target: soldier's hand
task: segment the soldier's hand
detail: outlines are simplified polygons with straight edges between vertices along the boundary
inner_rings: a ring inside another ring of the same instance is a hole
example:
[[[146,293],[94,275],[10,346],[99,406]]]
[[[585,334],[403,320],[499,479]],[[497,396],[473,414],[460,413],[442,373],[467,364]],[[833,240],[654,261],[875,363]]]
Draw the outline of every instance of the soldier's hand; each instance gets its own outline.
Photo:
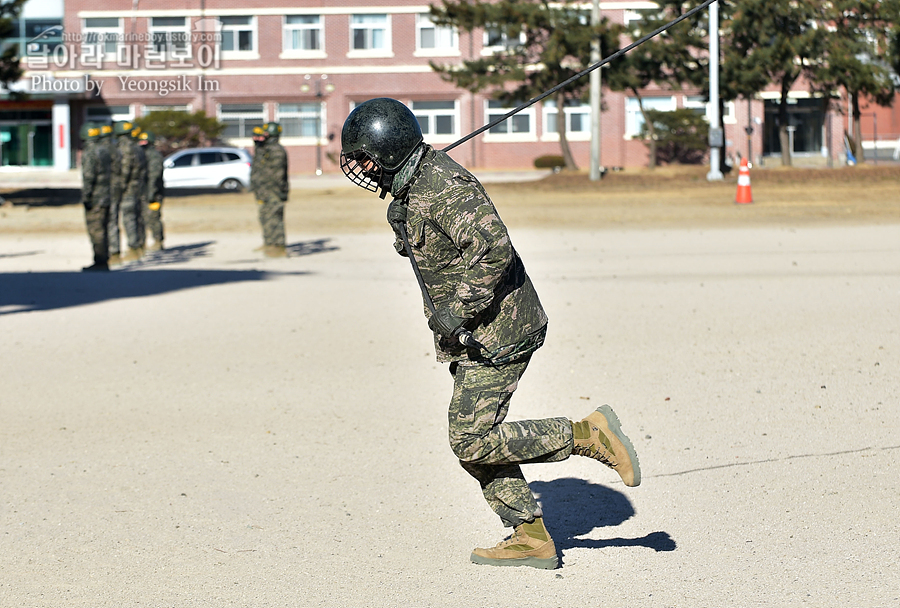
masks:
[[[455,316],[448,308],[442,307],[433,314],[429,321],[429,328],[448,339],[454,339],[463,330],[463,326],[466,321],[466,319]]]
[[[391,227],[397,230],[398,225],[405,223],[407,219],[408,207],[405,200],[397,199],[393,199],[389,205],[387,211],[387,220]]]

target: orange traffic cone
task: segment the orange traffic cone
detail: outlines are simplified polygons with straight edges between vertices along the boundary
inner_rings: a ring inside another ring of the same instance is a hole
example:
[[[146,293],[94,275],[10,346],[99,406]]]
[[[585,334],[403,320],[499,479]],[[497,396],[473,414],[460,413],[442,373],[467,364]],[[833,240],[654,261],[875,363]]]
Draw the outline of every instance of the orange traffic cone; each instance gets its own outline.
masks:
[[[739,173],[737,184],[737,192],[735,202],[739,204],[748,204],[753,202],[751,190],[751,185],[749,167],[747,158],[742,158]]]

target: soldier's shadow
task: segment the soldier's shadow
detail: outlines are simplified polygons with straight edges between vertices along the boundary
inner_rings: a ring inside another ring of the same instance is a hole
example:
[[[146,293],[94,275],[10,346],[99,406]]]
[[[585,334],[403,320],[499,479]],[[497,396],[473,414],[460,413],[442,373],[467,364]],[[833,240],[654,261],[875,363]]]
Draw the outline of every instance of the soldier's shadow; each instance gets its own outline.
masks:
[[[581,537],[600,527],[611,527],[619,525],[632,517],[635,513],[633,505],[625,495],[608,487],[573,478],[562,478],[551,481],[536,481],[529,484],[541,504],[549,530],[560,553],[572,548],[637,547],[646,547],[658,552],[675,550],[678,546],[668,533],[659,531],[636,538],[620,538],[586,539]]]
[[[330,244],[331,238],[322,238],[309,241],[303,241],[287,245],[286,249],[289,256],[294,257],[309,255],[320,253],[335,251],[339,249],[337,246]]]

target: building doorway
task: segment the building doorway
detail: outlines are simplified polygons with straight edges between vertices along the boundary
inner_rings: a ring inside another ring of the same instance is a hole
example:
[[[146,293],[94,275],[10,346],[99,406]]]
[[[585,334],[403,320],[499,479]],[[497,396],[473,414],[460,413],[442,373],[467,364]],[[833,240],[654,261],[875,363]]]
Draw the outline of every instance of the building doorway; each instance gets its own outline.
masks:
[[[14,110],[0,110],[0,166],[23,166],[46,167],[53,166],[52,118],[51,110],[18,109]]]
[[[797,156],[806,156],[821,155],[823,151],[823,133],[825,122],[825,116],[822,99],[812,98],[801,99],[789,98],[787,115],[788,127],[792,130],[793,148],[793,154]],[[782,151],[779,133],[778,107],[781,100],[767,100],[765,102],[765,117],[763,137],[763,154],[769,156],[780,156]]]

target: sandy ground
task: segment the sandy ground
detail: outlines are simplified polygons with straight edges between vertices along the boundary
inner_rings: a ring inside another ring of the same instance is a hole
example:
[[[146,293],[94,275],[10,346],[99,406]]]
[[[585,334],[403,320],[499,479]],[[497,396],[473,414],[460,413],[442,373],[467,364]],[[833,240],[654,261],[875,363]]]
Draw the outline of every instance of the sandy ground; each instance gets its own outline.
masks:
[[[452,385],[446,367],[435,362],[419,294],[406,260],[394,255],[381,201],[347,189],[295,191],[288,213],[289,259],[267,260],[252,252],[259,240],[253,204],[243,194],[172,198],[167,202],[168,250],[101,277],[76,272],[90,260],[78,206],[6,206],[0,216],[0,607],[372,607],[739,606],[892,607],[900,604],[900,480],[900,221],[897,183],[833,186],[834,198],[816,199],[800,186],[759,185],[753,205],[735,206],[733,183],[592,195],[577,190],[555,198],[540,186],[490,188],[550,316],[550,333],[513,398],[512,417],[582,416],[605,402],[615,407],[640,456],[644,480],[639,488],[625,488],[612,471],[585,458],[525,467],[562,559],[558,571],[474,566],[467,560],[472,547],[494,545],[504,532],[447,446],[445,415]]]

